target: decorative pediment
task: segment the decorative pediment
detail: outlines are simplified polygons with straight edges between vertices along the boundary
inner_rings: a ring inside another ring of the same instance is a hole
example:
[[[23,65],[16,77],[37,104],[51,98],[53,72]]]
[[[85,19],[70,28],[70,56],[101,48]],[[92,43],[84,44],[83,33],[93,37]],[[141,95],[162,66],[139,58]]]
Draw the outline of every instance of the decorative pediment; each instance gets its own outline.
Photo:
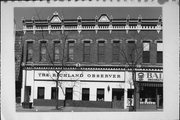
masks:
[[[59,16],[53,16],[52,20],[51,18],[51,23],[60,23],[61,22],[61,18],[60,20]]]
[[[110,20],[106,14],[102,14],[104,15],[101,15],[98,21],[99,22],[110,22]]]

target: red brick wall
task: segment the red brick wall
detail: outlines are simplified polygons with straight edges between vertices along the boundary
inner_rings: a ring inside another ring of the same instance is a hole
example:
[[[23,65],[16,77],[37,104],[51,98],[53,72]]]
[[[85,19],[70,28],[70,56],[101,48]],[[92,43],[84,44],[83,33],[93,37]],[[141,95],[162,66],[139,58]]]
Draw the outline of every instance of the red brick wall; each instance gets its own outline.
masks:
[[[162,33],[161,31],[158,35],[157,31],[141,31],[138,35],[137,31],[129,31],[127,35],[125,31],[112,31],[111,35],[109,32],[110,31],[99,31],[98,30],[97,35],[95,31],[82,31],[80,34],[76,31],[69,31],[67,35],[67,39],[74,39],[76,40],[75,47],[75,58],[74,63],[78,63],[76,62],[82,63],[83,59],[83,47],[82,40],[85,39],[90,39],[93,41],[91,45],[91,59],[89,64],[99,64],[97,60],[97,44],[96,40],[101,39],[103,39],[107,40],[105,54],[106,54],[105,61],[103,64],[112,64],[112,47],[111,40],[114,39],[118,39],[122,40],[122,43],[120,44],[125,44],[127,39],[136,39],[138,44],[142,44],[141,41],[142,40],[152,40],[151,44],[150,53],[151,57],[150,58],[151,65],[154,64],[156,64],[156,45],[155,40],[162,39]],[[51,59],[53,56],[53,44],[52,40],[56,39],[60,39],[63,41],[65,40],[63,39],[61,31],[51,32],[49,35],[48,31],[41,33],[43,32],[39,31],[34,34],[31,32],[26,32],[26,33],[23,38],[23,40],[34,40],[34,51],[33,53],[34,57],[33,59],[34,63],[39,64],[39,40],[43,39],[48,40],[48,49],[50,53]],[[120,59],[120,63],[124,64],[125,61],[123,57],[121,55]],[[26,61],[26,52],[24,52],[24,61]],[[24,50],[26,50],[26,44],[24,47]]]

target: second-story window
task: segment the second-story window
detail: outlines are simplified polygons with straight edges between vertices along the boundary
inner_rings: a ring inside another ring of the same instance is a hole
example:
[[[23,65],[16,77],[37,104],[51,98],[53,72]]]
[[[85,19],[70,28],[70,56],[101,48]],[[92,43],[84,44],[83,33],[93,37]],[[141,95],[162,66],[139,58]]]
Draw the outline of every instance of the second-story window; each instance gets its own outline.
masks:
[[[98,62],[104,62],[105,60],[105,41],[98,41]]]
[[[83,48],[84,46],[83,51],[83,62],[90,62],[90,41],[84,41],[84,43]]]
[[[60,41],[55,41],[54,44],[54,60],[55,62],[59,62],[60,60]]]
[[[47,50],[46,41],[42,41],[40,44],[40,61],[43,62],[47,61]]]
[[[143,63],[149,63],[150,61],[150,42],[148,41],[144,41],[143,44],[143,48],[142,59]]]
[[[157,63],[162,63],[163,61],[163,45],[162,41],[157,41],[157,57],[156,55],[157,59]]]
[[[68,57],[68,62],[73,62],[74,60],[74,41],[68,41],[68,54],[67,59]]]
[[[120,41],[113,41],[112,48],[112,61],[115,62],[119,62],[120,52]]]
[[[135,62],[135,52],[137,48],[135,41],[128,41],[127,46],[127,57],[128,61],[126,62],[133,63]]]
[[[32,62],[33,58],[33,43],[34,42],[30,41],[28,42],[27,43],[27,50],[26,61],[28,62]]]

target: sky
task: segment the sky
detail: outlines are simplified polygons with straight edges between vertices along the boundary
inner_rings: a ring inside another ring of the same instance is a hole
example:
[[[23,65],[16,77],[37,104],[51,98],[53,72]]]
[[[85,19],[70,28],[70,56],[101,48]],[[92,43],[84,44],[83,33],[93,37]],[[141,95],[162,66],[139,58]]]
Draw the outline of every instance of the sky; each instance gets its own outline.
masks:
[[[31,7],[17,7],[15,8],[14,9],[14,22],[15,20],[17,30],[21,30],[22,28],[22,20],[23,16],[25,19],[30,19],[34,16],[35,18],[46,19],[49,17],[51,18],[54,12],[57,11],[59,14],[59,16],[63,16],[64,19],[75,19],[79,16],[80,16],[87,19],[90,18],[95,18],[97,15],[98,17],[102,14],[106,14],[110,17],[111,16],[114,18],[126,18],[129,14],[130,18],[137,18],[140,14],[142,17],[143,18],[157,18],[162,15],[162,8],[160,7],[37,7],[39,8]],[[37,17],[38,16],[40,17]]]

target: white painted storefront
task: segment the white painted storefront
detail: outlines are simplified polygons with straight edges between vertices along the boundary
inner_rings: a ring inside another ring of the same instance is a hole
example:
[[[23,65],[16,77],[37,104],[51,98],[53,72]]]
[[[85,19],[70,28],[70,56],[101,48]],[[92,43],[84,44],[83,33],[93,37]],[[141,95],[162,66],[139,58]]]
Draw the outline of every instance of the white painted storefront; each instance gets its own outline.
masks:
[[[127,90],[131,88],[132,89],[133,87],[132,82],[131,73],[126,71],[61,71],[60,74],[59,81],[59,85],[61,85],[63,89],[64,92],[66,87],[73,87],[73,100],[81,100],[82,98],[82,88],[89,88],[89,101],[96,101],[97,99],[97,89],[99,88],[103,88],[104,90],[104,101],[112,101],[112,89],[115,88],[123,89],[124,91],[124,109],[126,109],[128,105]],[[56,86],[57,75],[55,71],[51,70],[52,71],[42,70],[23,70],[23,78],[21,102],[25,101],[24,100],[24,91],[25,86],[31,86],[31,90],[30,99],[29,97],[30,102],[34,102],[32,101],[37,98],[38,87],[43,87],[45,88],[44,99],[51,99],[51,88]],[[58,99],[62,100],[66,99],[61,89],[58,91],[59,97]]]

